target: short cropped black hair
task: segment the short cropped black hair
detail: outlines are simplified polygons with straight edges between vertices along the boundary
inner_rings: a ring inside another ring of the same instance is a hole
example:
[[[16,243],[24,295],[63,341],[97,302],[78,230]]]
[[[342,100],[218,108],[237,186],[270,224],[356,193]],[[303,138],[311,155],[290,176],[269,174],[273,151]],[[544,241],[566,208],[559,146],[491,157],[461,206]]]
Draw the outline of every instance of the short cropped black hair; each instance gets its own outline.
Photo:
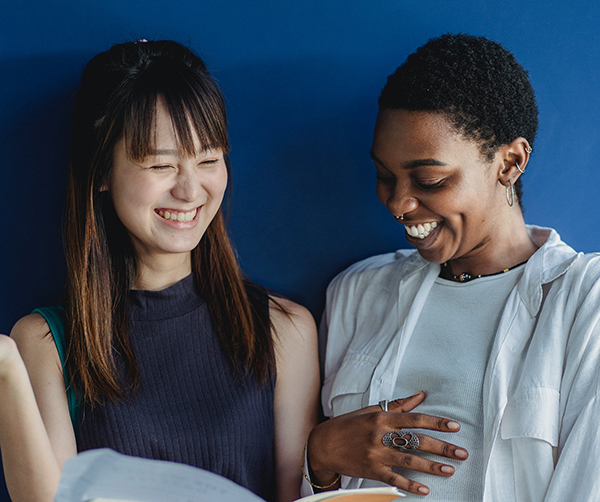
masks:
[[[516,60],[513,54],[497,43],[486,38],[464,34],[446,34],[430,40],[414,52],[388,79],[379,99],[379,109],[401,109],[413,111],[432,111],[442,113],[463,137],[478,142],[483,155],[491,161],[498,148],[521,136],[533,147],[538,126],[538,111],[533,90],[527,72]],[[519,201],[521,199],[521,179],[515,185]]]

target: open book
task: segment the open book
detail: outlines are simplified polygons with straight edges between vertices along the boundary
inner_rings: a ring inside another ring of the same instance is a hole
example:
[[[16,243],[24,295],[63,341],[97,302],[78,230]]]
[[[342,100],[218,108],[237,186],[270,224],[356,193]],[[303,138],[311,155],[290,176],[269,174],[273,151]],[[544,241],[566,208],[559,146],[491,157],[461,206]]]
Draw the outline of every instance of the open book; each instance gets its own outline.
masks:
[[[219,475],[187,465],[164,461],[150,460],[123,455],[108,449],[87,451],[69,459],[65,464],[56,496],[53,502],[265,502],[261,498],[250,491]],[[396,489],[390,487],[353,490],[342,490],[326,492],[303,498],[301,502],[317,502],[329,500],[333,502],[391,502],[404,495]]]

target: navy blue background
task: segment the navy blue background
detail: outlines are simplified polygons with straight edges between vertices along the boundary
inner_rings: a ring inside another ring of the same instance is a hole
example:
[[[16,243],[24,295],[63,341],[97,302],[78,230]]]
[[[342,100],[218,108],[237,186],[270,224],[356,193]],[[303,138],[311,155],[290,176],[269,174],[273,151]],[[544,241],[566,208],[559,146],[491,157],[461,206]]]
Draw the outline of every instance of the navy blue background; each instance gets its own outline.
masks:
[[[61,299],[64,276],[60,223],[63,204],[70,116],[73,97],[83,66],[92,55],[124,40],[169,38],[189,44],[202,55],[225,93],[229,109],[234,188],[229,228],[244,270],[255,280],[305,305],[318,317],[322,311],[325,286],[337,272],[360,258],[406,246],[402,230],[376,198],[374,169],[368,156],[377,107],[375,102],[387,76],[415,49],[429,38],[449,31],[485,35],[504,44],[529,71],[540,107],[540,132],[524,181],[526,221],[554,227],[578,251],[600,250],[600,237],[596,227],[600,104],[600,42],[598,32],[600,5],[590,1],[547,1],[423,0],[419,1],[363,0],[243,1],[239,0],[117,1],[88,2],[65,0],[45,2],[18,2],[3,6],[0,22],[0,320],[0,332],[8,333],[16,320],[38,306],[55,304]],[[8,498],[0,485],[0,502]]]

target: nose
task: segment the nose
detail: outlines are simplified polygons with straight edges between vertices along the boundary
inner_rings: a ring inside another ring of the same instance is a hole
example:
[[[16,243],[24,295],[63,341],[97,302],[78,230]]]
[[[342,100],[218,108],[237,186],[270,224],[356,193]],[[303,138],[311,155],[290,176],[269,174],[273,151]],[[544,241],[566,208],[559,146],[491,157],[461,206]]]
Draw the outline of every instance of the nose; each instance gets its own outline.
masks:
[[[408,187],[403,187],[400,183],[396,183],[392,186],[387,187],[378,188],[380,199],[392,214],[396,216],[403,214],[406,215],[417,209],[420,203],[418,199],[413,195]]]
[[[192,169],[179,170],[181,171],[177,175],[176,181],[171,191],[172,195],[179,200],[186,202],[192,202],[197,200],[202,190],[202,182],[200,174]]]

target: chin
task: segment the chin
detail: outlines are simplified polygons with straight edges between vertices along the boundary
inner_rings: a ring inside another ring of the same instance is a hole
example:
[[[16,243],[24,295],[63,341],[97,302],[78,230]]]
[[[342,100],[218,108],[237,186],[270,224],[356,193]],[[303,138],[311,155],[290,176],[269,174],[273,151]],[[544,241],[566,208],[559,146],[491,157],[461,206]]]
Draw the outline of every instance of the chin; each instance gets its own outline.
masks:
[[[165,245],[160,247],[163,254],[180,254],[189,253],[199,245],[200,239],[192,241],[184,242],[171,242],[165,243]]]
[[[438,252],[428,249],[417,249],[421,257],[427,261],[431,263],[436,263],[441,264],[447,262],[450,258],[445,258],[438,250]]]

